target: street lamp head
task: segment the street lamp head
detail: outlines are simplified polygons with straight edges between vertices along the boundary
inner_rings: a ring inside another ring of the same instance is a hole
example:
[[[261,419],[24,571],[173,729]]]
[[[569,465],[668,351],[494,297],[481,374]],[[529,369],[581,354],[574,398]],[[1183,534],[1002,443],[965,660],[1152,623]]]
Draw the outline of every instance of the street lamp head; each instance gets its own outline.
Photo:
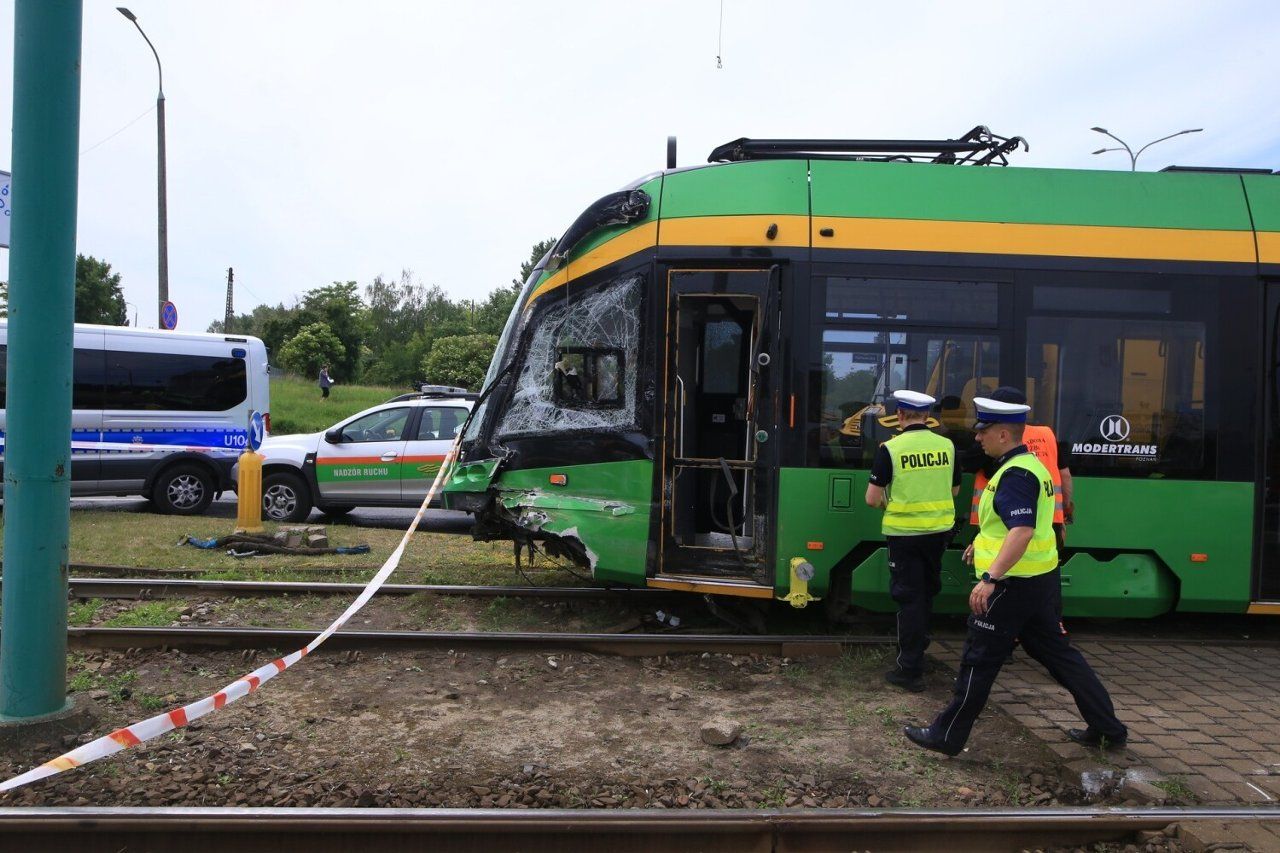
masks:
[[[1103,148],[1092,152],[1093,155],[1097,155],[1114,149]]]
[[[1095,126],[1091,128],[1092,131],[1106,134],[1110,133],[1104,128]]]
[[[1185,134],[1188,133],[1202,132],[1204,128],[1197,128],[1195,129],[1191,129],[1180,131]]]
[[[117,7],[117,11],[118,11],[131,22],[136,22],[137,21],[136,17],[128,8],[124,7]]]

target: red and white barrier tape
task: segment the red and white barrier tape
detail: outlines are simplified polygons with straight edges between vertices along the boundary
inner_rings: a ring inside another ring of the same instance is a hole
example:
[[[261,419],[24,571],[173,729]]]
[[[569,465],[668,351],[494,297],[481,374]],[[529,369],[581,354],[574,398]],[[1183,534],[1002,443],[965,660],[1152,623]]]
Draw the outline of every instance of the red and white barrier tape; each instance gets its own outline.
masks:
[[[119,729],[51,760],[27,772],[0,783],[0,792],[8,791],[30,783],[97,760],[184,726],[257,690],[260,686],[299,661],[320,646],[365,605],[397,567],[411,537],[456,459],[460,442],[460,435],[445,458],[427,495],[402,539],[375,576],[349,607],[320,634],[303,648],[263,666],[229,684],[214,694],[179,708]]]

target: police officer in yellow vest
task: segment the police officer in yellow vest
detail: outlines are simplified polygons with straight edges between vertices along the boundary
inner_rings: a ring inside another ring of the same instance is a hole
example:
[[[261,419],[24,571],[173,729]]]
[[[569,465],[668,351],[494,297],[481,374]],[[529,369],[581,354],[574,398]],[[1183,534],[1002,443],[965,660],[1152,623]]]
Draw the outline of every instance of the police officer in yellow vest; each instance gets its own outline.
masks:
[[[961,752],[999,671],[1019,637],[1028,655],[1046,667],[1052,677],[1070,692],[1088,728],[1067,730],[1069,739],[1090,746],[1124,746],[1128,729],[1117,719],[1110,696],[1085,659],[1061,631],[1054,603],[1059,584],[1057,544],[1053,528],[1054,492],[1052,476],[1022,442],[1028,406],[976,397],[977,419],[974,429],[984,452],[995,460],[995,470],[979,501],[979,532],[964,556],[979,578],[970,596],[969,627],[952,701],[928,727],[906,726],[904,734],[917,745],[952,756]]]
[[[894,668],[885,674],[886,681],[915,693],[923,690],[924,653],[930,642],[928,631],[932,601],[940,589],[941,559],[955,522],[954,498],[961,482],[953,442],[929,429],[926,422],[935,398],[925,394],[904,390],[894,392],[899,426],[903,431],[881,445],[874,460],[865,499],[869,506],[885,508],[881,529],[887,540],[891,596],[898,605],[897,626],[899,651]]]

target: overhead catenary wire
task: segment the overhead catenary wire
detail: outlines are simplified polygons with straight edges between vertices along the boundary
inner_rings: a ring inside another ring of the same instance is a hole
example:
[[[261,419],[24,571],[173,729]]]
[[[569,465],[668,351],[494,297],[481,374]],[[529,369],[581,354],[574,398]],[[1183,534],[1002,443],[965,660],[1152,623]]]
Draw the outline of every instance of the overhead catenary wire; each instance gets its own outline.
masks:
[[[723,41],[723,28],[724,6],[724,0],[720,0],[719,24],[716,63],[717,69],[722,69],[723,65],[722,61],[723,51],[722,47]]]
[[[87,154],[119,135],[156,109],[154,103],[143,112],[119,129],[103,139],[88,148],[81,151],[80,156]]]

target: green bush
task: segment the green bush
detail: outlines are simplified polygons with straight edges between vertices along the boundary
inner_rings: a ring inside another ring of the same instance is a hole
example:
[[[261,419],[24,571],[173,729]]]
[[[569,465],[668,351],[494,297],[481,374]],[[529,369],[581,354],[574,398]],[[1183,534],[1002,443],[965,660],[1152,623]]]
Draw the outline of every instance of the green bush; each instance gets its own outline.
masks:
[[[280,348],[279,359],[284,366],[303,375],[316,375],[322,366],[333,363],[341,359],[345,351],[341,342],[328,325],[322,322],[316,322],[303,327]]]
[[[438,338],[421,364],[426,383],[459,386],[478,392],[498,343],[498,337],[489,333]]]

